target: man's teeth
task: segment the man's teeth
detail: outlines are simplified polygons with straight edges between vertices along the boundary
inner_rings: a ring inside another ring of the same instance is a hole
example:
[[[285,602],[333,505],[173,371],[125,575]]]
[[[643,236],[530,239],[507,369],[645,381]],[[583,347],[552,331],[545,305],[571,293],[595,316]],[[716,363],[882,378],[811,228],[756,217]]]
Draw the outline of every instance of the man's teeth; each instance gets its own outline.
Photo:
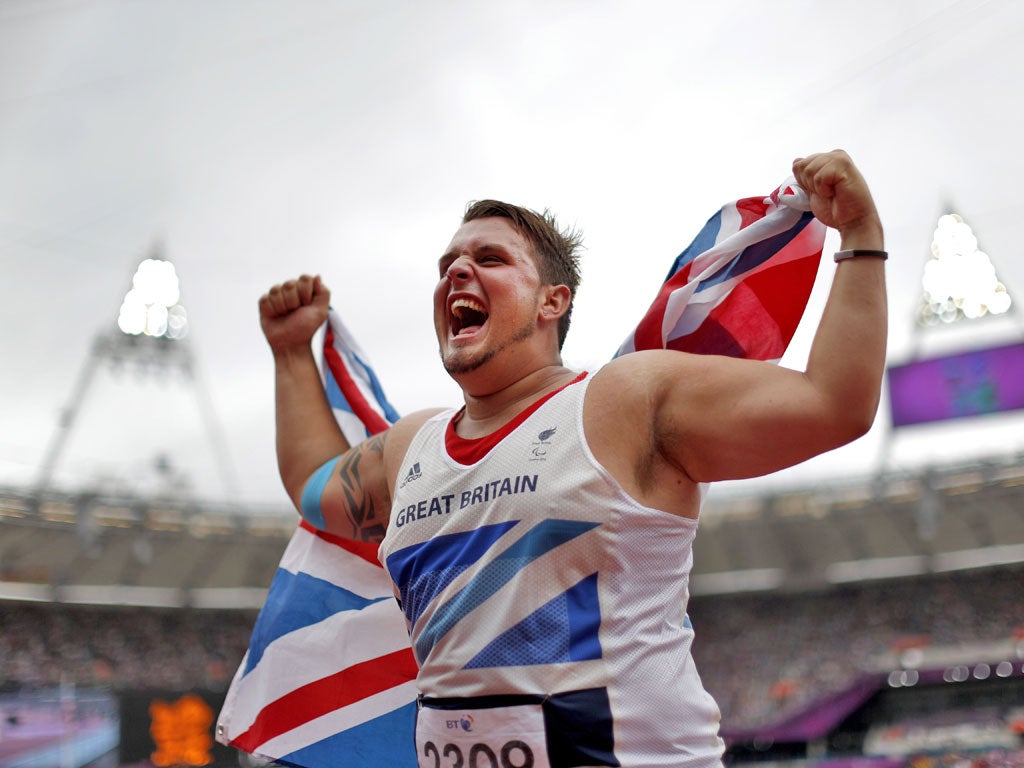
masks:
[[[460,298],[453,301],[450,307],[452,332],[457,335],[480,328],[485,324],[488,318],[487,311],[481,303],[471,298]]]
[[[477,302],[470,299],[458,299],[453,302],[451,307],[452,313],[461,319],[466,314],[465,309],[477,313],[483,314],[485,311],[483,306]]]

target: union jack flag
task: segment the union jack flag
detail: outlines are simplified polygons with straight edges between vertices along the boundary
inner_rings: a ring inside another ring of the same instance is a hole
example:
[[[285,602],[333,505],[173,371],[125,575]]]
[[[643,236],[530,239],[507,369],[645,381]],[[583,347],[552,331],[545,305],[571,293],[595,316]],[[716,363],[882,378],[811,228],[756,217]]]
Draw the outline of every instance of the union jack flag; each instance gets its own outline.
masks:
[[[413,740],[416,666],[403,619],[387,577],[377,560],[376,545],[347,541],[316,530],[303,521],[290,542],[256,624],[249,649],[230,688],[218,722],[218,741],[276,761],[305,768],[412,768],[417,763]],[[739,199],[718,211],[674,263],[655,301],[616,355],[655,348],[778,361],[792,337],[811,293],[824,241],[825,228],[810,215],[807,195],[791,180],[766,197]],[[398,420],[364,354],[332,310],[324,337],[324,386],[338,422],[352,445]]]
[[[217,740],[279,763],[303,767],[380,766],[414,768],[417,762],[413,742],[417,670],[405,623],[388,578],[377,559],[377,545],[334,537],[302,521],[287,547],[253,631],[250,646],[229,689],[217,726]],[[324,330],[323,381],[328,400],[347,440],[353,445],[382,430],[398,419],[366,357],[333,309]]]
[[[824,242],[826,227],[812,216],[807,193],[791,179],[766,197],[746,198],[726,204],[709,219],[692,243],[676,258],[658,294],[633,333],[621,345],[616,356],[639,350],[663,348],[703,354],[715,354],[777,362],[782,357],[797,328],[813,286]]]

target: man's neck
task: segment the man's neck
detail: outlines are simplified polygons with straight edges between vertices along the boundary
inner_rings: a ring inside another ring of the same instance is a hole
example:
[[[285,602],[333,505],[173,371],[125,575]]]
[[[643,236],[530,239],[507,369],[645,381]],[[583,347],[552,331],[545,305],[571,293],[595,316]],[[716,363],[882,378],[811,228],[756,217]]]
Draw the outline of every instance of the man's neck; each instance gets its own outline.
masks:
[[[456,427],[458,436],[471,439],[484,436],[491,433],[509,421],[539,398],[565,385],[579,375],[557,362],[534,370],[492,391],[483,390],[476,394],[472,394],[469,387],[463,385],[465,410]]]

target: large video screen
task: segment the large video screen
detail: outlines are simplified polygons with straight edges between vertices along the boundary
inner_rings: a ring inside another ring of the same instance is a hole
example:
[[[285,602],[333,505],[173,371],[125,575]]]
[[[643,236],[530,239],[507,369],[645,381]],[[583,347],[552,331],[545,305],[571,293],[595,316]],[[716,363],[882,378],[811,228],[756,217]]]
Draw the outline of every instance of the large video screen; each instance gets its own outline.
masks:
[[[888,378],[893,427],[954,419],[1024,408],[1024,342],[912,362],[888,368]]]
[[[239,764],[258,765],[262,761],[241,759],[237,750],[215,743],[213,732],[216,716],[223,704],[224,693],[207,691],[113,691],[97,688],[66,686],[40,689],[23,689],[0,692],[0,768],[85,768],[116,765],[125,768],[153,768],[193,766],[208,768],[238,768]]]
[[[108,765],[116,762],[119,737],[119,705],[115,695],[105,690],[67,686],[58,688],[16,690],[0,694],[0,768],[22,768],[26,767]]]

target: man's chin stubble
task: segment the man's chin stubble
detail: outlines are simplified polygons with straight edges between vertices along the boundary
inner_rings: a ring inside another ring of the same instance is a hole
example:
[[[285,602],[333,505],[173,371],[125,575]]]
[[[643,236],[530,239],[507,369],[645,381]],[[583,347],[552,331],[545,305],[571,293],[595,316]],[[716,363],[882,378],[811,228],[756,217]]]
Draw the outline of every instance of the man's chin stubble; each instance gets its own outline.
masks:
[[[440,349],[439,350],[444,368],[449,375],[454,376],[473,372],[493,359],[497,353],[517,343],[522,342],[530,338],[536,329],[536,324],[527,324],[522,327],[509,339],[497,347],[487,349],[476,357],[464,360],[455,355],[453,359],[445,359]]]
[[[457,355],[453,358],[445,359],[442,354],[442,363],[447,373],[452,376],[473,372],[491,360],[495,355],[497,350],[493,349],[489,349],[479,355],[469,359],[462,359]]]

